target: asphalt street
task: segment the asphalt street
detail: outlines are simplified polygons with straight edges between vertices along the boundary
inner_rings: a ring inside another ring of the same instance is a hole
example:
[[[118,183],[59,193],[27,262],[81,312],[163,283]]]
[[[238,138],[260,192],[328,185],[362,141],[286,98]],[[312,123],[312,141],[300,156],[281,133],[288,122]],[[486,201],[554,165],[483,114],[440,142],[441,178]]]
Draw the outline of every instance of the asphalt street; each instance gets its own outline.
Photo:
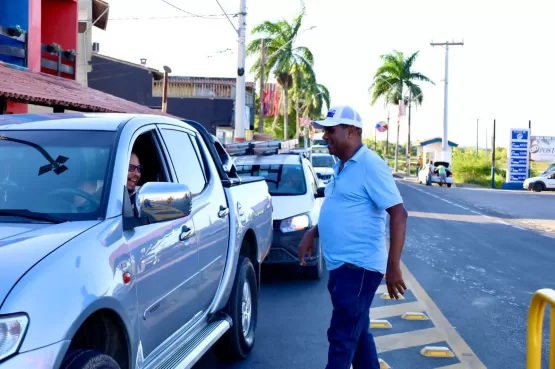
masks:
[[[552,269],[555,258],[555,239],[548,234],[513,221],[514,217],[502,212],[507,201],[519,201],[491,191],[475,194],[468,189],[429,187],[400,180],[398,184],[409,212],[408,233],[403,255],[404,273],[409,289],[404,300],[394,301],[380,299],[386,287],[381,285],[374,301],[369,317],[390,328],[371,328],[376,340],[380,357],[394,369],[400,368],[431,369],[524,368],[526,357],[526,328],[528,308],[533,293],[539,288],[555,288]],[[331,314],[331,304],[326,286],[327,275],[320,281],[299,280],[290,269],[263,269],[257,334],[255,348],[247,360],[233,363],[218,362],[212,353],[207,353],[194,369],[223,368],[306,369],[323,369],[326,363],[327,349],[327,329]],[[543,200],[534,200],[544,210],[536,212],[530,207],[525,217],[537,220],[550,217],[550,209],[554,209],[555,196],[539,194]],[[455,357],[423,357],[419,351],[426,346],[437,346],[449,349]],[[401,315],[408,312],[423,312],[430,320],[404,320]],[[495,203],[497,197],[503,204]],[[549,327],[547,319],[543,327]]]

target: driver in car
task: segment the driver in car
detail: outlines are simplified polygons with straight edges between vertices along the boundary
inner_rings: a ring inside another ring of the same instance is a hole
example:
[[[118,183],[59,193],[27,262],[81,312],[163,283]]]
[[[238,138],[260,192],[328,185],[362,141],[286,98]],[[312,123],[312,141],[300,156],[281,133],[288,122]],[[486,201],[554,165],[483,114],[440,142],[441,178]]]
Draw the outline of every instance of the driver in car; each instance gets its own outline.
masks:
[[[128,171],[126,188],[127,187],[130,197],[131,203],[134,208],[136,194],[140,187],[137,184],[140,180],[143,169],[143,167],[140,163],[139,157],[134,151],[131,155],[130,160]]]

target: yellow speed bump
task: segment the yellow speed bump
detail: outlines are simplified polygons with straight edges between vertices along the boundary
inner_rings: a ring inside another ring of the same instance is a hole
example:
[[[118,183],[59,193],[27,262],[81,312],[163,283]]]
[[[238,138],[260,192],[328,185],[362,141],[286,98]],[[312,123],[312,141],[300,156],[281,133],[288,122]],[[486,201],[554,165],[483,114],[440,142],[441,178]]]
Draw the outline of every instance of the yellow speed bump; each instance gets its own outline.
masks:
[[[407,320],[429,320],[429,318],[425,313],[421,312],[407,312],[402,315],[402,319]]]
[[[390,298],[389,293],[386,292],[384,293],[379,297],[382,299],[387,300],[391,300],[391,296]],[[405,299],[403,295],[399,294],[398,296],[399,296],[398,300],[403,300]],[[394,300],[396,300],[395,297]]]
[[[420,352],[421,355],[426,357],[445,358],[450,358],[455,357],[455,356],[451,350],[447,347],[441,346],[425,346]]]
[[[376,328],[383,329],[392,328],[392,327],[391,323],[387,320],[370,320],[370,328]]]

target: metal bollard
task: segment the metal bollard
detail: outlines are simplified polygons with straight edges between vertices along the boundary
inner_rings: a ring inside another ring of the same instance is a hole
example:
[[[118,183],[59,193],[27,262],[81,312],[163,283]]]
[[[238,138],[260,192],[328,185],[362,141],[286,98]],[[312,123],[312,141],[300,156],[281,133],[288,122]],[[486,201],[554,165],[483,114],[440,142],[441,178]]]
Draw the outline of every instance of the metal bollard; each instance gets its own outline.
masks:
[[[542,344],[543,324],[543,319],[546,305],[549,304],[551,308],[550,340],[549,361],[548,369],[555,369],[555,314],[552,313],[555,308],[555,290],[549,289],[540,289],[533,295],[530,306],[528,315],[527,360],[527,369],[541,369]]]

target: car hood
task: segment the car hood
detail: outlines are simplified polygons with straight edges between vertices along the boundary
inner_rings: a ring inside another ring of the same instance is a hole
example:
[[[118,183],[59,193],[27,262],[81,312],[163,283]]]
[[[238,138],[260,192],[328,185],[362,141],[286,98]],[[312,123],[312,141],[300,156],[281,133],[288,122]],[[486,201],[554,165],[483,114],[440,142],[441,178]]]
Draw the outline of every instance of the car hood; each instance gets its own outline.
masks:
[[[0,308],[12,288],[22,276],[38,262],[53,251],[86,230],[99,223],[99,221],[81,221],[77,222],[68,222],[57,224],[31,223],[0,223]]]
[[[333,175],[334,171],[333,168],[323,167],[314,167],[314,171],[317,173],[325,175]]]
[[[292,217],[300,214],[309,212],[312,209],[314,200],[310,196],[304,195],[299,196],[272,196],[273,212],[273,220],[280,220]]]

